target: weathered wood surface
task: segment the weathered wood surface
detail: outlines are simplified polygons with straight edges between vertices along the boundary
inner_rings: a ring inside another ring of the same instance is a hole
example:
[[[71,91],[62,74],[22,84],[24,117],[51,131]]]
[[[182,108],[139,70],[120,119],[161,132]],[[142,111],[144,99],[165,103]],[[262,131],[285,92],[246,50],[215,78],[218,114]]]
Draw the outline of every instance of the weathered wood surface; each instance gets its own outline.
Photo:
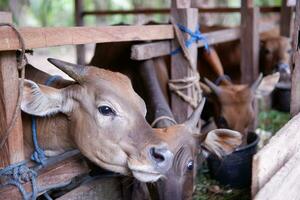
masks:
[[[259,67],[259,33],[257,23],[258,25],[258,20],[259,10],[257,7],[253,7],[253,2],[249,0],[242,0],[241,17],[241,55],[241,82],[245,84],[250,84],[258,77]]]
[[[82,0],[76,0],[74,1],[75,13],[74,11],[75,17],[75,25],[78,26],[84,26],[84,20],[82,16],[82,13],[84,8]],[[84,45],[80,44],[82,45],[77,45],[76,48],[77,64],[85,64],[85,49]]]
[[[299,132],[300,128],[300,113],[294,117],[283,127],[277,132],[275,136],[273,136],[269,143],[255,155],[253,159],[252,180],[252,195],[255,196],[259,190],[265,186],[265,185],[280,168],[284,166],[287,161],[300,150],[300,136]],[[275,191],[278,188],[274,188]]]
[[[191,71],[190,67],[196,68],[197,58],[197,46],[194,42],[187,50],[192,66],[190,64],[188,60],[184,56],[182,52],[175,54],[177,55],[172,55],[171,60],[171,79],[182,79],[186,77],[191,76]],[[191,30],[195,30],[198,24],[198,10],[190,8],[182,9],[177,9],[177,7],[184,7],[184,5],[177,5],[180,3],[176,0],[173,0],[172,3],[171,15],[173,18],[175,23],[178,23],[186,27]],[[188,103],[184,101],[176,94],[173,91],[171,94],[171,106],[176,122],[180,123],[186,120],[189,115],[192,111],[192,107]],[[172,41],[171,46],[172,50],[178,49],[179,45],[178,41],[176,39]],[[191,90],[189,88],[182,92],[190,96]],[[191,37],[187,34],[182,34],[184,40],[186,40]],[[189,6],[188,2],[186,6]]]
[[[157,57],[168,55],[171,53],[171,46],[170,41],[160,41],[158,42],[154,42],[142,44],[133,45],[132,49],[131,58],[135,60],[145,60]],[[231,28],[223,30],[208,32],[210,33],[203,33],[203,37],[204,35],[206,37],[209,44],[212,45],[220,43],[225,42],[236,40],[240,38],[241,32],[240,28],[238,27],[236,28]],[[275,25],[271,24],[266,25],[266,24],[259,26],[259,33],[261,33],[272,29],[276,26]],[[199,48],[204,46],[204,42],[198,42],[197,45]]]
[[[171,9],[167,8],[158,9],[146,8],[142,8],[144,9],[124,10],[104,10],[84,11],[82,12],[82,16],[89,15],[105,16],[110,15],[123,15],[134,14],[132,15],[141,14],[149,15],[152,14],[169,14]],[[230,7],[209,8],[205,8],[197,5],[198,4],[194,4],[196,6],[193,6],[193,1],[192,2],[192,7],[194,8],[198,8],[199,13],[227,13],[240,12],[240,8]],[[263,13],[276,12],[280,12],[281,8],[277,6],[275,7],[276,6],[272,7],[260,7],[261,12]]]
[[[89,172],[89,168],[87,166],[83,156],[79,154],[76,154],[68,158],[39,171],[37,181],[39,188],[46,188],[52,185],[61,183],[65,183],[69,181],[76,176],[84,174]],[[19,191],[16,187],[10,186],[9,186],[2,188],[0,191],[0,195],[1,199],[11,200],[15,200],[22,199],[21,193]],[[31,183],[27,183],[23,185],[25,186],[26,191],[31,192]]]
[[[132,47],[132,51],[131,58],[137,60],[144,60],[166,55],[169,55],[171,52],[171,46],[170,41],[159,41],[161,42],[156,42],[144,44],[135,45]],[[202,35],[206,37],[209,44],[215,44],[233,40],[240,38],[240,29],[238,28],[232,28],[230,29],[222,30],[218,31],[214,31],[209,33],[205,33]],[[205,43],[201,42],[198,42],[197,45],[199,47],[203,47]]]
[[[282,4],[280,14],[280,35],[288,37],[292,36],[291,35],[292,19],[293,12],[293,8],[292,6],[288,6],[288,0],[282,0]]]
[[[62,27],[32,28],[18,28],[26,43],[26,48],[30,49],[33,48],[40,48],[63,45],[72,45],[92,43],[117,42],[124,41],[135,41],[152,40],[173,39],[174,37],[173,27],[170,25],[148,25],[144,26],[114,26],[92,27],[70,27],[66,28]],[[2,27],[0,29],[0,51],[7,50],[15,50],[20,48],[17,38],[11,29]]]
[[[16,55],[15,51],[6,52],[0,52],[0,141],[2,141],[5,136],[5,131],[8,127],[13,117],[16,105],[17,104],[19,83],[17,64],[16,59]],[[0,152],[0,168],[5,167],[10,164],[16,163],[21,161],[24,159],[23,144],[23,138],[22,125],[20,111],[19,112],[17,120],[8,137]],[[4,12],[0,12],[0,22],[5,22],[12,23],[12,14]]]
[[[119,178],[101,178],[86,183],[76,188],[64,195],[56,199],[59,200],[88,200],[86,199],[95,200],[105,200],[103,199],[112,200],[123,200],[122,195],[122,188],[121,179]]]
[[[291,98],[291,115],[293,116],[300,112],[300,56],[299,43],[300,37],[299,33],[300,29],[300,2],[298,1],[297,0],[296,10],[296,14],[294,27],[293,40],[293,57],[294,69],[292,69],[292,79]]]
[[[291,200],[295,200],[300,198],[300,180],[299,182],[300,176],[300,151],[297,151],[290,160],[286,162],[284,166],[274,175],[273,176],[270,181],[266,183],[266,184],[258,193],[255,197],[254,200],[284,200],[282,199]]]

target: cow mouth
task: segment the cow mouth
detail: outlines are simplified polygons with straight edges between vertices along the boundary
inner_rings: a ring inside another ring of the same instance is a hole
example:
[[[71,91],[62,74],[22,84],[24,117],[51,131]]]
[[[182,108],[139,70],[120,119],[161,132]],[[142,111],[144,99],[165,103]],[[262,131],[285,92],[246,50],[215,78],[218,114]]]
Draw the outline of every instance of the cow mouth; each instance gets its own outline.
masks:
[[[146,171],[138,169],[131,169],[133,176],[137,179],[142,182],[155,182],[160,178],[162,177],[162,174],[158,172],[148,171]]]

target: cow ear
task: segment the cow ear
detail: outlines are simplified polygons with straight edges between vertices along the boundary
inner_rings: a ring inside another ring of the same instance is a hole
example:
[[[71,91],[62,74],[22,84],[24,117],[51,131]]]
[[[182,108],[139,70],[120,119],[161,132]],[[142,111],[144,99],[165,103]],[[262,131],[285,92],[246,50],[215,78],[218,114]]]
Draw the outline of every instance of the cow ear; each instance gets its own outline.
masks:
[[[274,89],[279,80],[280,76],[280,74],[281,73],[277,72],[276,73],[266,76],[263,78],[257,88],[253,91],[256,97],[260,97],[269,95]]]
[[[205,149],[209,152],[218,156],[219,157],[229,154],[235,150],[242,142],[242,136],[239,132],[227,129],[216,129],[211,131],[207,134],[207,135],[204,141],[201,145]]]
[[[32,81],[28,80],[24,80],[23,98],[22,99],[21,106],[21,110],[29,114],[39,116],[43,116],[55,114],[59,112],[66,112],[66,110],[64,105],[66,105],[63,101],[63,92],[62,90],[42,85],[39,85]]]

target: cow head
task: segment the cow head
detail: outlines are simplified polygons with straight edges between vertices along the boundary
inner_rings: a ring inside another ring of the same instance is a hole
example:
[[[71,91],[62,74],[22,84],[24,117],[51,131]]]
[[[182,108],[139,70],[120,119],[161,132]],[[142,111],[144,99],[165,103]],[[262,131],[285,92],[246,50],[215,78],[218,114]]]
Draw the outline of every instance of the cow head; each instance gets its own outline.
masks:
[[[279,36],[277,37],[265,37],[267,38],[261,40],[260,59],[260,66],[262,67],[265,74],[271,74],[274,70],[290,74],[290,67],[289,67],[291,48],[291,43],[289,38],[283,36]]]
[[[170,168],[173,155],[168,149],[167,144],[163,142],[153,133],[153,129],[149,126],[145,119],[146,110],[144,102],[133,90],[130,80],[125,75],[94,67],[86,67],[73,64],[54,59],[49,59],[50,62],[74,79],[74,83],[64,88],[59,89],[37,84],[32,81],[26,80],[24,87],[24,95],[20,109],[29,114],[39,116],[46,116],[53,115],[59,112],[65,114],[69,122],[69,133],[77,147],[85,156],[96,164],[106,169],[124,174],[128,174],[130,169],[135,177],[139,180],[145,182],[157,180],[165,172]]]
[[[197,160],[198,152],[204,150],[215,154],[219,156],[230,153],[238,146],[241,144],[241,134],[238,132],[225,129],[217,129],[210,132],[206,135],[200,134],[200,130],[197,125],[204,105],[204,99],[187,121],[183,123],[165,128],[160,129],[156,129],[156,135],[169,144],[170,149],[173,153],[174,157],[172,166],[164,177],[157,182],[158,187],[157,187],[159,199],[168,200],[173,200],[192,199],[193,192],[197,169]]]
[[[248,133],[248,128],[250,124],[255,118],[254,112],[253,103],[254,98],[258,95],[268,95],[274,88],[279,79],[279,73],[275,73],[275,74],[267,76],[263,78],[261,74],[255,82],[251,86],[243,84],[242,85],[234,84],[222,85],[218,86],[212,82],[207,79],[204,80],[209,87],[214,95],[212,95],[214,104],[214,117],[216,124],[219,128],[227,128],[238,131],[244,134]]]

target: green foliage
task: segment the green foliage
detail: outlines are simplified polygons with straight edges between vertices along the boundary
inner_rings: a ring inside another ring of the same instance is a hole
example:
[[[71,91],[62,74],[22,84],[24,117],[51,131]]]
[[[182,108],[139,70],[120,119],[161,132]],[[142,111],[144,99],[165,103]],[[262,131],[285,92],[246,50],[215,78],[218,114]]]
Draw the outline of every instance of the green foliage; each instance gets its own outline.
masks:
[[[0,0],[0,11],[8,10],[9,6],[9,0]]]
[[[290,117],[289,113],[280,112],[275,110],[272,110],[268,111],[264,111],[259,113],[259,128],[263,129],[264,130],[272,132],[273,134],[277,132],[285,123],[287,123],[290,118]]]
[[[250,191],[246,189],[240,189],[240,190],[227,187],[219,185],[217,181],[210,179],[208,175],[207,174],[199,173],[198,178],[198,183],[196,186],[196,190],[194,195],[193,200],[250,200]],[[217,190],[215,189],[213,190],[214,187],[219,189]]]

